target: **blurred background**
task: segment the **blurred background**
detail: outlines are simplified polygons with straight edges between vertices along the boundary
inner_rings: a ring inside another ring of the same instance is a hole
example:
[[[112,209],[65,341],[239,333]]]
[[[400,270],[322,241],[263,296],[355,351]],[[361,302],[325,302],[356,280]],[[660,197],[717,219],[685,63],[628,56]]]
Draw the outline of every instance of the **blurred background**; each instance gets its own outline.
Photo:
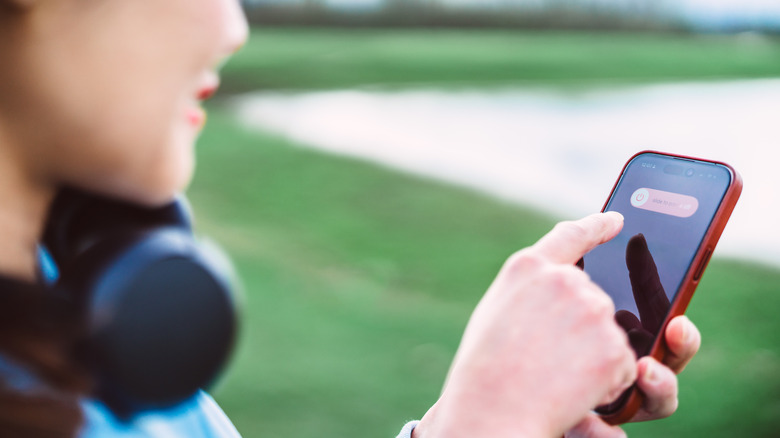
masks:
[[[703,348],[680,379],[680,410],[670,419],[625,427],[635,437],[682,436],[775,436],[780,424],[780,235],[775,224],[780,215],[778,125],[780,114],[780,3],[771,0],[249,0],[243,2],[253,27],[249,43],[224,69],[220,96],[209,102],[209,121],[198,145],[199,169],[190,191],[200,231],[223,244],[236,262],[245,290],[243,335],[232,367],[212,392],[245,437],[295,437],[394,436],[406,420],[420,418],[437,397],[469,315],[507,256],[539,239],[557,220],[575,218],[600,209],[626,159],[640,150],[651,149],[727,161],[744,174],[745,190],[687,313],[703,332]]]

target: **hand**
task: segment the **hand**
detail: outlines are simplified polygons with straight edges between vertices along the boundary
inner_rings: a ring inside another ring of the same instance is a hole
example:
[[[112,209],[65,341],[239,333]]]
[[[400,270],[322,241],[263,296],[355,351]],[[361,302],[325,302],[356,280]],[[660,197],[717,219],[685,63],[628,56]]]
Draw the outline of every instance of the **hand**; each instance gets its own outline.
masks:
[[[665,340],[668,347],[668,352],[662,364],[650,357],[641,358],[637,363],[638,386],[645,396],[644,404],[634,417],[629,421],[634,422],[646,421],[668,417],[675,412],[678,402],[677,396],[678,391],[676,374],[680,373],[698,351],[701,341],[700,333],[694,324],[685,316],[678,316],[670,321],[665,332]],[[602,421],[596,414],[590,414],[566,434],[566,438],[601,438],[624,437],[625,433],[617,426],[611,426]]]
[[[441,398],[428,412],[414,431],[414,438],[487,436],[494,438],[522,436],[537,437],[558,437],[585,418],[593,407],[612,400],[633,383],[637,375],[636,360],[625,333],[614,321],[614,306],[608,296],[573,264],[591,249],[614,237],[622,227],[622,216],[616,213],[595,214],[579,221],[561,223],[533,246],[517,253],[508,260],[473,313],[465,332]]]

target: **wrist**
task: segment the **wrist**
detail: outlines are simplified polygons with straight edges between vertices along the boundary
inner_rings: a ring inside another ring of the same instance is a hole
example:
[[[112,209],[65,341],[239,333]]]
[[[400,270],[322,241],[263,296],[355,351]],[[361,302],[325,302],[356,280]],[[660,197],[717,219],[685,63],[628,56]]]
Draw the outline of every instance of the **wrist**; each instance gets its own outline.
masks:
[[[433,406],[438,408],[435,416],[430,410],[414,428],[409,438],[470,438],[479,437],[504,438],[560,438],[563,434],[558,428],[550,427],[550,423],[544,416],[526,415],[519,413],[501,413],[494,410],[477,408],[473,406],[466,411],[459,409],[450,409],[446,406]]]

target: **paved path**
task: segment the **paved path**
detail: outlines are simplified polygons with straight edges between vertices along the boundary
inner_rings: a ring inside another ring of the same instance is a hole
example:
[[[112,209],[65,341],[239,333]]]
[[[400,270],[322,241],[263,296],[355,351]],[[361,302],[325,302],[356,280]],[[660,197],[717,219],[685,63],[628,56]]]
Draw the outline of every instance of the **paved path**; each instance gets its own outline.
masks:
[[[507,89],[488,91],[415,91],[401,92],[335,91],[298,94],[251,94],[235,99],[236,112],[247,125],[280,134],[310,147],[379,162],[391,167],[448,181],[545,210],[561,218],[574,218],[600,209],[623,163],[638,150],[653,149],[727,161],[742,173],[746,188],[719,245],[719,253],[760,260],[780,266],[780,80],[765,80],[654,85],[569,92],[540,89]]]

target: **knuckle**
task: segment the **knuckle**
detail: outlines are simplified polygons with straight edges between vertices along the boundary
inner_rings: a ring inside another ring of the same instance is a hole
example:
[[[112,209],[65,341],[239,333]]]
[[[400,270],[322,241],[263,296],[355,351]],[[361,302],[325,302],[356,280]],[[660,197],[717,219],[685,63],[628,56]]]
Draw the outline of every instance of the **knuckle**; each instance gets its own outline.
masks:
[[[544,261],[538,256],[527,250],[522,250],[515,253],[508,258],[504,265],[503,270],[507,271],[508,273],[523,274],[529,271],[540,269]]]
[[[571,221],[563,221],[558,223],[554,226],[553,231],[557,234],[572,238],[579,238],[583,236],[588,234],[588,230],[579,222]]]
[[[567,266],[556,266],[550,269],[547,269],[540,273],[542,283],[552,292],[565,295],[567,300],[578,301],[577,297],[582,288],[582,280],[579,274],[580,270],[571,269]]]
[[[624,331],[616,326],[614,327],[609,327],[605,337],[607,340],[606,345],[608,345],[608,352],[607,356],[611,362],[618,364],[628,363],[633,364],[634,360],[634,356],[633,352],[630,348],[627,337]]]
[[[614,318],[615,308],[614,303],[610,297],[607,294],[600,290],[599,290],[594,293],[592,298],[593,302],[594,312],[599,316],[607,319],[610,323],[614,323]]]
[[[562,224],[565,227],[563,232],[567,233],[572,238],[588,241],[592,240],[595,234],[594,229],[593,222],[589,217],[578,221],[569,221]]]
[[[614,319],[615,307],[611,298],[604,292],[594,284],[586,277],[587,283],[580,288],[579,298],[585,314],[596,322],[602,324],[608,324],[607,326],[614,324]]]
[[[609,342],[604,348],[603,356],[606,362],[612,367],[616,368],[623,364],[625,356],[624,351],[618,343],[613,342]]]

